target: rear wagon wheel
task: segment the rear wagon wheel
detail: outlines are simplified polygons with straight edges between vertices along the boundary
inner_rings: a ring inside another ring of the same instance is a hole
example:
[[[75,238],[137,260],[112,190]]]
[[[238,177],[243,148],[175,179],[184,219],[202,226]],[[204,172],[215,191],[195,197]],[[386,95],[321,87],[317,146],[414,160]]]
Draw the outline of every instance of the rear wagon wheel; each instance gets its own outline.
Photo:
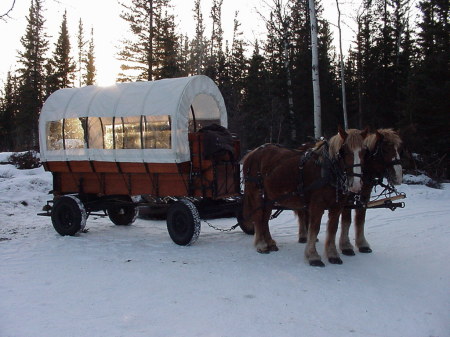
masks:
[[[131,225],[135,221],[138,214],[138,209],[132,202],[131,198],[126,198],[128,199],[124,199],[124,204],[110,207],[106,210],[110,219],[115,225],[122,226],[126,226]]]
[[[68,196],[59,197],[54,203],[52,208],[51,215],[52,222],[55,229],[60,235],[64,236],[68,235],[72,236],[85,228],[87,218],[87,214],[83,204],[76,196]]]
[[[193,244],[198,238],[201,228],[200,216],[196,207],[193,203],[186,199],[181,199],[173,204],[168,210],[167,221],[167,227],[170,237],[176,244],[185,246]]]

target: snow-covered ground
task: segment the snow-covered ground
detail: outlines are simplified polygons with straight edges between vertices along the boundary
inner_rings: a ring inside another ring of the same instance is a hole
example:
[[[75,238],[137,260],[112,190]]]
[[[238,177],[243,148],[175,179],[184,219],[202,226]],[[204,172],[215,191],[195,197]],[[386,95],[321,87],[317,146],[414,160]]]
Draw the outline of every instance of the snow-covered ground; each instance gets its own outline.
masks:
[[[371,255],[358,253],[353,257],[342,256],[344,265],[327,264],[325,268],[312,268],[303,259],[304,245],[297,243],[297,224],[292,212],[285,212],[271,223],[271,231],[281,251],[267,255],[258,254],[252,246],[252,238],[238,230],[228,233],[217,232],[203,223],[199,240],[191,247],[176,246],[168,236],[165,222],[139,219],[130,227],[116,227],[106,218],[92,217],[88,219],[89,232],[73,237],[61,237],[54,231],[49,218],[36,216],[50,196],[51,176],[41,168],[20,171],[9,165],[0,165],[0,337],[44,337],[189,336],[271,337],[276,336],[370,336],[441,337],[450,336],[450,229],[449,224],[450,184],[444,184],[442,191],[419,185],[402,185],[399,189],[407,194],[406,208],[395,210],[368,210],[367,237],[374,251]],[[213,225],[228,228],[235,223],[234,219],[212,220]],[[322,251],[326,227],[324,218],[317,248]]]

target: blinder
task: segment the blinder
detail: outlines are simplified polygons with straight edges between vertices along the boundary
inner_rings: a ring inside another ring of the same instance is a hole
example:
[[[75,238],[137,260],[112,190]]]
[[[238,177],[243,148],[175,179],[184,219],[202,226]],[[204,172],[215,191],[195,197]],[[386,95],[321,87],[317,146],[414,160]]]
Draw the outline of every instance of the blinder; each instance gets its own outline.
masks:
[[[357,167],[361,167],[361,169],[363,165],[361,163],[357,164],[348,165],[346,164],[344,159],[345,155],[345,151],[342,146],[339,151],[336,159],[338,161],[342,160],[343,162],[343,166],[346,176],[351,177],[357,177],[362,178],[364,174],[354,173],[353,168]],[[348,169],[352,169],[350,173],[346,172]]]
[[[377,157],[379,157],[386,168],[395,166],[396,165],[401,165],[401,160],[399,159],[394,159],[390,161],[385,161],[383,157],[384,153],[383,152],[383,148],[382,146],[383,140],[379,140],[381,141],[378,141],[374,152],[372,153],[369,151],[366,152],[367,159],[373,159]]]

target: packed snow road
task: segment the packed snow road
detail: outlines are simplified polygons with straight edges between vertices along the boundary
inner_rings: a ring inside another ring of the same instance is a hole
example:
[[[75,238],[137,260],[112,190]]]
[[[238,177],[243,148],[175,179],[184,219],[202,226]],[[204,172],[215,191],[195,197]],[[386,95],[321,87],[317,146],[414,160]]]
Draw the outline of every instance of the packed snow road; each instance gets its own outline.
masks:
[[[0,165],[0,337],[119,336],[271,336],[403,336],[407,337],[450,336],[450,306],[449,225],[450,183],[440,190],[418,185],[402,185],[399,190],[407,194],[406,208],[393,211],[383,209],[368,211],[366,236],[373,249],[371,254],[358,253],[352,257],[342,256],[344,265],[327,264],[325,268],[311,268],[303,259],[304,245],[297,243],[297,225],[293,212],[285,212],[271,223],[271,231],[281,251],[265,255],[257,254],[252,245],[252,238],[238,230],[228,233],[214,231],[203,223],[199,239],[192,247],[182,247],[174,244],[167,233],[165,221],[138,220],[130,227],[116,227],[106,218],[90,217],[87,224],[88,232],[72,237],[60,237],[52,227],[50,218],[35,216],[50,197],[51,176],[41,169],[19,171],[10,165]],[[212,220],[215,226],[229,228],[235,223],[234,219]],[[323,218],[318,250],[322,252],[326,226]]]

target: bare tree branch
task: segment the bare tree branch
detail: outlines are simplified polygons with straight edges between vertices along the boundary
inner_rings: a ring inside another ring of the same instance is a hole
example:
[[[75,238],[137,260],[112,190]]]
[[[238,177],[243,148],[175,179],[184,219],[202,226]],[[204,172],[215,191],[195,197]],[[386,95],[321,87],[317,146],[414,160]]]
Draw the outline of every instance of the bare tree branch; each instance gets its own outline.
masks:
[[[10,18],[9,14],[13,9],[15,5],[16,0],[13,0],[11,7],[6,13],[0,15],[0,20],[5,21],[8,19],[6,18]]]

